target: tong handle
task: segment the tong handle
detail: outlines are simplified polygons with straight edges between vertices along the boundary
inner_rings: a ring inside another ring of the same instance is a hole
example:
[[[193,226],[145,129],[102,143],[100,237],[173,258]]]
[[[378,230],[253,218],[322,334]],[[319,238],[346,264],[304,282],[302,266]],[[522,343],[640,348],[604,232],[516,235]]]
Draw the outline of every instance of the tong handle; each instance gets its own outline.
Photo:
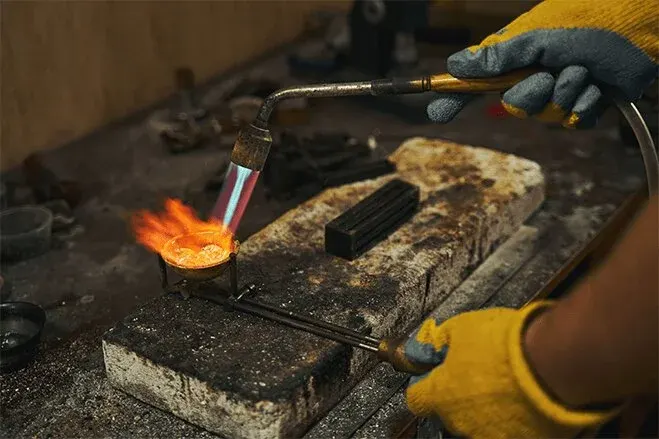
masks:
[[[443,74],[433,75],[429,76],[430,88],[431,91],[449,93],[472,93],[501,92],[507,90],[528,77],[533,74],[546,71],[538,68],[527,68],[517,70],[501,75],[489,78],[457,78],[447,73]]]
[[[390,363],[395,370],[413,375],[421,375],[428,372],[434,368],[436,364],[417,363],[409,360],[404,353],[404,346],[406,339],[393,340],[389,339],[382,339],[379,344],[377,356],[380,360]]]

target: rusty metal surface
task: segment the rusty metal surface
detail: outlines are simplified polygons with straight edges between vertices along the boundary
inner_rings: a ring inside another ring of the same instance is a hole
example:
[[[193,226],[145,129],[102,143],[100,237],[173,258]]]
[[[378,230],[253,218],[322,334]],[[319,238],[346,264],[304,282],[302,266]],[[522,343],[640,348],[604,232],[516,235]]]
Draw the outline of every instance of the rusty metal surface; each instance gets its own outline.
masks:
[[[214,436],[110,388],[105,379],[99,339],[111,323],[127,315],[134,307],[158,295],[158,268],[152,257],[133,242],[124,221],[131,209],[154,208],[163,196],[184,197],[202,211],[209,211],[215,199],[202,191],[206,181],[227,159],[232,141],[184,156],[172,157],[150,135],[147,116],[142,115],[106,129],[59,150],[47,154],[46,161],[61,176],[80,182],[92,199],[75,211],[83,232],[72,237],[64,246],[34,260],[3,268],[3,277],[14,285],[12,299],[33,301],[47,307],[46,343],[37,363],[27,370],[0,378],[2,429],[7,436],[48,436],[65,438],[79,436],[130,437],[214,437]],[[630,193],[643,185],[643,167],[635,145],[625,146],[619,136],[617,115],[608,112],[595,130],[580,132],[555,129],[533,121],[488,118],[486,108],[497,101],[493,96],[474,102],[454,122],[446,126],[414,125],[348,100],[319,100],[310,113],[310,124],[295,131],[310,133],[317,129],[349,131],[362,139],[374,132],[379,139],[378,153],[384,155],[405,138],[421,135],[440,137],[460,143],[475,144],[529,158],[541,164],[547,179],[547,200],[531,222],[544,224],[550,237],[536,246],[537,257],[500,291],[499,303],[514,306],[551,279],[585,242],[594,236]],[[297,199],[284,202],[268,200],[258,184],[238,235],[242,240],[297,204]],[[294,84],[300,81],[288,77],[285,58],[278,54],[248,71],[249,76],[270,75],[285,84]],[[202,101],[207,102],[243,78],[243,72],[206,87]],[[438,71],[445,69],[442,54],[452,53],[453,49],[439,49],[435,64]],[[361,400],[371,399],[366,388]]]

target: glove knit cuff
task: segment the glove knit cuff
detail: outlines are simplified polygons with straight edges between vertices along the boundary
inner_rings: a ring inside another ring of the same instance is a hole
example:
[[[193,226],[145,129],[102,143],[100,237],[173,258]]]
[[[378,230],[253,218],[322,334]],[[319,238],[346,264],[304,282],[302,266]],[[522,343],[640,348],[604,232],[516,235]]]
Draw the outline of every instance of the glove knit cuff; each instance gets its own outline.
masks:
[[[619,409],[604,411],[588,411],[569,408],[555,401],[541,386],[526,359],[523,347],[524,334],[528,323],[540,313],[553,306],[553,301],[538,301],[530,304],[520,310],[521,315],[511,329],[508,342],[510,362],[514,378],[522,392],[539,412],[549,420],[558,425],[572,429],[584,429],[600,425],[609,420],[618,413]]]

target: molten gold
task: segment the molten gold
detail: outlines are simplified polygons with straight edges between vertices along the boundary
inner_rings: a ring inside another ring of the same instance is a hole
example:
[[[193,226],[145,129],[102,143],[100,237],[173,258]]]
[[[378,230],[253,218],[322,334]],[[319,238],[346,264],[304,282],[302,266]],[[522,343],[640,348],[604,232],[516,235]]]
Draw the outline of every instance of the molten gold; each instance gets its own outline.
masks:
[[[200,281],[212,279],[221,275],[229,265],[231,254],[238,254],[240,243],[235,239],[231,250],[224,249],[220,252],[215,252],[203,255],[204,250],[218,242],[218,232],[206,231],[177,236],[166,243],[161,254],[166,264],[174,271],[186,279]],[[202,245],[198,246],[201,241]]]

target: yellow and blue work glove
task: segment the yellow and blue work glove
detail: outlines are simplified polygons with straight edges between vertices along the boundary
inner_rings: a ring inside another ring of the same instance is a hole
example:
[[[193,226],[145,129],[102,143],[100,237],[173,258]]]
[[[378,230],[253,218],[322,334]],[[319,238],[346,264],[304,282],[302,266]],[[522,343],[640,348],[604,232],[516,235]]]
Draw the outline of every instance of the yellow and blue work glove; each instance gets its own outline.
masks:
[[[636,101],[657,77],[657,59],[659,52],[659,0],[601,0],[593,1],[545,0],[498,32],[489,36],[478,45],[467,48],[448,57],[448,73],[460,78],[484,78],[497,76],[512,70],[532,66],[543,66],[557,74],[539,73],[532,75],[503,94],[502,101],[504,108],[513,115],[521,118],[531,116],[543,121],[560,123],[569,128],[588,128],[594,126],[603,108],[601,83],[615,88],[629,100]],[[427,108],[428,117],[435,122],[446,123],[455,117],[473,97],[463,94],[440,94]]]
[[[407,404],[416,416],[438,418],[451,434],[471,438],[561,438],[574,437],[581,432],[590,432],[613,417],[617,412],[576,411],[563,406],[551,398],[537,381],[525,358],[522,341],[527,323],[545,308],[551,307],[551,302],[537,302],[520,310],[501,308],[495,308],[464,313],[451,318],[440,324],[433,319],[426,320],[404,345],[405,356],[412,362],[436,366],[429,373],[411,378],[406,394]]]

